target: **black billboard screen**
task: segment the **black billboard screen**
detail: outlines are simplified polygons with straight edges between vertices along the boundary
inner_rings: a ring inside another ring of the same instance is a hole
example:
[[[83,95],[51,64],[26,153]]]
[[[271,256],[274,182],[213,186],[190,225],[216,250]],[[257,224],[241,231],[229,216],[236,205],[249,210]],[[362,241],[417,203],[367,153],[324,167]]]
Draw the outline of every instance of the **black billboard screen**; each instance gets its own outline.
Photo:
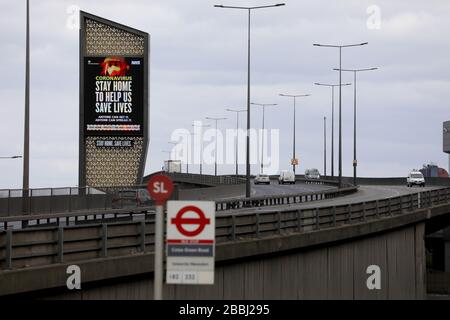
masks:
[[[144,114],[143,110],[144,78],[144,62],[142,58],[133,58],[110,56],[112,57],[86,57],[84,63],[84,127],[85,135],[91,136],[104,135],[112,136],[110,135],[143,136],[143,122]]]

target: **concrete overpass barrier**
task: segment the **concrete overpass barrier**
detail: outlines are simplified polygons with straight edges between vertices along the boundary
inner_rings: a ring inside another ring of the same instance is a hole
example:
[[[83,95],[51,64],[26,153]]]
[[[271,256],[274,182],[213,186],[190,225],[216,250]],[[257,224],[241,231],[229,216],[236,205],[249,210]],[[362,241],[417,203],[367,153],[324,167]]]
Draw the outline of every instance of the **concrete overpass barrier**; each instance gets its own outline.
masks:
[[[216,222],[217,232],[215,285],[211,286],[165,286],[164,297],[172,299],[397,299],[420,299],[425,297],[425,255],[423,241],[427,220],[450,216],[450,188],[442,189],[348,205],[294,210],[271,210],[266,212],[238,215],[219,215]],[[26,293],[39,298],[100,299],[151,299],[153,263],[153,216],[145,220],[133,222],[1,231],[0,239],[0,296]],[[78,264],[83,272],[83,291],[66,291],[66,268],[71,264]],[[366,268],[375,263],[383,270],[381,290],[368,290]]]
[[[148,214],[146,221],[139,221],[105,224],[94,224],[70,226],[58,226],[17,230],[9,229],[0,231],[0,270],[27,268],[64,262],[133,254],[153,251],[154,241],[154,214]],[[297,209],[275,210],[237,215],[218,215],[216,219],[216,239],[218,244],[229,242],[237,242],[247,239],[262,239],[267,237],[287,235],[293,233],[301,233],[327,229],[399,215],[419,209],[450,202],[450,188],[436,190],[373,201],[344,205],[305,209]]]
[[[93,259],[101,257],[110,257],[127,255],[147,251],[153,251],[154,239],[154,220],[150,219],[145,221],[106,224],[84,225],[65,227],[64,226],[17,230],[6,230],[0,234],[0,241],[5,244],[0,247],[0,258],[2,262],[2,268],[9,269],[19,269],[34,266]]]
[[[404,177],[357,177],[357,184],[360,185],[406,185],[406,176]],[[425,177],[426,185],[437,186],[450,186],[450,178],[438,177]],[[345,183],[353,183],[353,177],[342,177],[342,181]],[[326,180],[333,181],[337,182],[337,177],[326,176],[322,177]]]

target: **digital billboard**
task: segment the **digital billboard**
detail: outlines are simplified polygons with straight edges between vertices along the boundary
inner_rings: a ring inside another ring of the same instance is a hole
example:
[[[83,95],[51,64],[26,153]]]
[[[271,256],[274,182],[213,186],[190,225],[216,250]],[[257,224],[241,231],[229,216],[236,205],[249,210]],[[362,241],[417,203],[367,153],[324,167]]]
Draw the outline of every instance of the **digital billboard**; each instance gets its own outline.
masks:
[[[150,34],[85,12],[80,11],[80,51],[79,70],[80,74],[79,125],[79,186],[89,186],[98,188],[116,186],[134,186],[141,183],[146,162],[149,138],[148,122],[149,112],[149,61],[149,50]]]
[[[135,58],[111,56],[109,57],[86,57],[84,63],[84,132],[86,136],[95,136],[104,135],[113,136],[118,135],[143,136],[143,112],[144,62],[142,58]]]

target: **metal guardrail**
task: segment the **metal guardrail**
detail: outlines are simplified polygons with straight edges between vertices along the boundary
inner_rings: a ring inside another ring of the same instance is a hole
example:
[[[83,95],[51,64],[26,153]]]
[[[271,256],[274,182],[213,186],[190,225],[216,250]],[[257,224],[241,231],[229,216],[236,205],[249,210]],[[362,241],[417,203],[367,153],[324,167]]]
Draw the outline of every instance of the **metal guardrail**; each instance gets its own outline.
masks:
[[[108,210],[112,208],[123,208],[127,206],[123,201],[119,201],[113,204],[113,200],[118,190],[132,190],[142,188],[139,186],[120,186],[116,187],[111,187],[99,188],[85,187],[81,188],[75,187],[51,188],[45,188],[24,190],[20,189],[8,189],[0,190],[0,218],[21,215],[36,215],[69,212],[76,213],[83,210],[97,210],[101,209]]]
[[[292,204],[328,199],[353,193],[357,191],[358,187],[350,186],[346,186],[346,187],[339,189],[309,192],[287,195],[281,195],[265,196],[246,198],[238,198],[221,201],[216,201],[216,211],[223,211],[237,209],[256,207],[270,206]],[[324,184],[317,180],[316,180],[310,182]]]
[[[171,173],[160,171],[162,172],[156,172],[148,176],[144,177],[143,182],[146,183],[153,175],[160,174],[166,175],[171,178],[175,182],[188,183],[208,186],[231,185],[243,184],[247,181],[245,179],[239,176],[227,175],[219,176],[199,174],[177,173]]]
[[[145,221],[138,221],[122,223],[96,224],[77,226],[61,226],[31,229],[0,231],[0,269],[15,269],[107,257],[123,256],[143,252],[152,252],[154,243],[154,215],[149,215]],[[421,208],[429,207],[450,202],[450,188],[436,190],[372,201],[343,205],[317,208],[274,210],[269,212],[249,213],[238,215],[219,215],[216,219],[216,243],[262,238],[269,236],[281,235],[325,229],[387,217],[403,214]]]
[[[8,225],[19,222],[26,221],[28,226],[32,222],[34,222],[33,228],[41,224],[48,225],[53,223],[60,224],[61,221],[66,223],[92,220],[96,220],[99,215],[101,220],[108,219],[116,219],[118,215],[127,215],[131,217],[133,214],[145,212],[154,211],[154,206],[129,207],[121,205],[113,209],[108,207],[74,211],[73,210],[47,213],[35,213],[12,216],[0,216],[0,229],[8,230]],[[221,201],[217,201],[215,205],[217,212],[225,212],[229,210],[247,209],[248,208],[302,203],[333,198],[350,194],[357,191],[357,187],[351,186],[342,189],[328,190],[313,192],[306,192],[297,194],[265,196],[246,198],[239,198]],[[316,184],[320,181],[312,181]]]
[[[47,226],[53,224],[59,225],[61,223],[69,224],[90,221],[101,221],[123,219],[124,215],[132,218],[134,214],[151,213],[154,211],[154,206],[144,206],[140,207],[125,207],[112,209],[107,207],[84,210],[55,212],[49,213],[35,213],[11,216],[0,216],[0,229],[5,230],[12,226],[19,223],[26,222],[27,227],[36,227],[40,225]],[[239,199],[216,202],[216,212],[226,212],[227,210],[279,205],[301,203],[333,198],[351,193],[357,191],[356,187],[346,188],[346,189],[322,191],[323,192],[309,192],[293,195],[285,195],[265,197],[256,197],[248,199]]]
[[[41,196],[62,195],[76,195],[82,192],[86,194],[91,194],[99,192],[95,188],[85,187],[87,188],[69,187],[59,187],[57,188],[36,188],[25,190],[27,189],[0,189],[0,198],[11,198],[33,196]]]
[[[121,201],[113,203],[114,196],[118,190],[124,190],[144,188],[144,186],[120,186],[116,187],[95,188],[89,187],[84,188],[72,187],[31,189],[27,190],[17,189],[10,189],[0,190],[0,218],[29,215],[31,219],[34,216],[40,216],[44,214],[48,214],[50,219],[52,215],[70,212],[73,216],[84,215],[82,211],[97,210],[105,210],[126,208],[139,210],[139,206],[131,206]],[[239,198],[219,202],[216,210],[225,210],[246,207],[302,202],[323,199],[324,194],[322,191],[318,198],[315,193],[305,194],[299,194],[291,201],[292,196],[270,196],[266,201],[262,201],[263,197],[247,199]],[[212,176],[204,176],[201,178],[194,174],[191,181],[190,175],[184,174],[174,174],[179,175],[192,182],[196,179],[201,179],[203,184],[208,182],[215,183],[221,180],[223,184],[233,185],[237,180],[246,182],[244,178],[223,176],[218,177]],[[296,180],[305,183],[337,185],[334,181],[298,179]],[[330,194],[326,194],[327,197],[334,197]],[[175,180],[180,179],[170,176]]]
[[[114,209],[103,209],[85,210],[47,214],[37,214],[16,216],[4,217],[0,217],[0,230],[15,229],[24,228],[24,222],[27,228],[46,227],[48,226],[64,224],[66,225],[91,223],[114,222],[126,220],[132,220],[138,215],[146,214],[146,215],[154,213],[155,206],[143,206],[141,207],[133,207]]]

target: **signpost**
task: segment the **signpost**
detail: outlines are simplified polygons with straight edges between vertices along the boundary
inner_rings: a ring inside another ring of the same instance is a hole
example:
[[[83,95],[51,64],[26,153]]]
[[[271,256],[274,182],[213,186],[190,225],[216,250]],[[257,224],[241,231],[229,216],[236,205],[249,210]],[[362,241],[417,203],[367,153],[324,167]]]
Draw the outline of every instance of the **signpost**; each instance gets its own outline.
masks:
[[[169,177],[162,175],[154,175],[148,183],[147,188],[151,196],[156,202],[155,232],[154,269],[154,300],[162,300],[163,292],[163,240],[164,234],[163,235],[164,226],[164,204],[170,197],[173,191],[173,183]]]
[[[167,204],[167,238],[166,243],[167,265],[166,282],[169,284],[214,284],[215,230],[215,203],[211,201],[169,201]]]

